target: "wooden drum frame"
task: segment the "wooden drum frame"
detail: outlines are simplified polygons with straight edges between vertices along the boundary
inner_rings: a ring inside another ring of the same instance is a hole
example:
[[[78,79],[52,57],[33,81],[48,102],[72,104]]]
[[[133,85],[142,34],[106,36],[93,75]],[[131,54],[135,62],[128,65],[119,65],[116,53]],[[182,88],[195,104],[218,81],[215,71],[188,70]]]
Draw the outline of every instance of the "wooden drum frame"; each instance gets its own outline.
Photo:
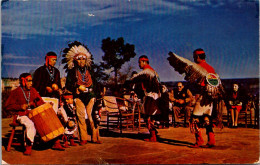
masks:
[[[29,112],[28,116],[34,123],[36,129],[38,133],[41,137],[44,142],[47,142],[59,136],[65,132],[64,128],[56,114],[51,104],[50,103],[46,103],[30,111]]]

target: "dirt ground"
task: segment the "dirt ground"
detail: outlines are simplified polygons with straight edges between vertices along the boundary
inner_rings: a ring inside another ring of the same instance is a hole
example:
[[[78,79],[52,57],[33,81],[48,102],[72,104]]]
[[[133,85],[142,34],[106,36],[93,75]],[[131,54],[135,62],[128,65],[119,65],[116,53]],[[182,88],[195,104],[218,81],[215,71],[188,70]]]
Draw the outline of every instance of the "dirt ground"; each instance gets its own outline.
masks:
[[[247,128],[236,128],[238,129],[226,128],[222,129],[218,128],[214,129],[217,145],[213,148],[189,148],[188,146],[195,142],[194,135],[190,133],[189,128],[180,127],[178,128],[171,127],[168,129],[158,129],[159,134],[158,142],[147,142],[142,139],[147,137],[147,130],[144,128],[139,131],[130,129],[128,130],[124,130],[122,135],[119,134],[117,130],[113,132],[111,131],[107,132],[105,128],[101,130],[101,136],[102,144],[94,144],[89,142],[85,145],[67,148],[65,151],[59,151],[53,150],[46,145],[42,145],[34,146],[31,156],[23,156],[22,148],[16,147],[12,147],[10,153],[5,150],[11,129],[8,124],[11,122],[11,119],[2,119],[2,163],[15,164],[231,164],[248,164],[259,163],[259,129]],[[207,138],[205,134],[205,130],[203,130],[203,137],[206,144]]]

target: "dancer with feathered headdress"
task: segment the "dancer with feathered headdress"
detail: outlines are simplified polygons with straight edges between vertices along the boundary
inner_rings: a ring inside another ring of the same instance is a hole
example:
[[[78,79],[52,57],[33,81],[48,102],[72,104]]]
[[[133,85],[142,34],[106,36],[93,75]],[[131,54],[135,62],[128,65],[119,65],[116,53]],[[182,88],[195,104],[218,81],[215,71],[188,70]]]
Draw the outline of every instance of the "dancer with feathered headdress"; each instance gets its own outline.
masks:
[[[92,59],[92,55],[89,50],[86,46],[77,41],[73,41],[75,42],[67,45],[70,47],[63,49],[63,56],[62,63],[65,63],[64,69],[66,69],[67,75],[65,89],[73,93],[73,97],[75,98],[76,113],[78,120],[80,136],[81,142],[80,140],[80,145],[83,145],[87,143],[87,130],[86,123],[85,118],[86,120],[86,113],[89,120],[92,132],[92,136],[91,138],[92,142],[97,143],[101,143],[99,136],[99,130],[97,124],[94,123],[92,116],[92,111],[94,104],[96,100],[95,87],[91,71]]]

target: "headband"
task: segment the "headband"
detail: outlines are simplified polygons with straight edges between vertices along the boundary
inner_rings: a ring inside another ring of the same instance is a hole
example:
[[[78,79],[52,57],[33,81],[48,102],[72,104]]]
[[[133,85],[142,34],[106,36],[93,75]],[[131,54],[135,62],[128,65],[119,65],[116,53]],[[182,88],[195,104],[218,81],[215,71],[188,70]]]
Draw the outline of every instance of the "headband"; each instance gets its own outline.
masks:
[[[25,77],[21,77],[22,86],[25,86],[25,84],[28,78],[33,76],[29,75]]]
[[[138,60],[140,61],[150,61],[148,60],[150,59],[146,58],[143,57]]]
[[[196,56],[197,55],[204,54],[206,53],[202,50],[198,51],[195,51]]]
[[[81,53],[76,54],[74,57],[75,60],[80,59],[78,58],[82,58],[86,59],[87,57],[87,55],[83,53],[79,52]]]
[[[56,58],[57,60],[57,56],[47,56],[46,54],[46,61],[45,65],[48,66],[49,62],[49,59],[52,58]]]
[[[64,100],[65,99],[69,99],[69,98],[73,99],[73,95],[63,95]]]

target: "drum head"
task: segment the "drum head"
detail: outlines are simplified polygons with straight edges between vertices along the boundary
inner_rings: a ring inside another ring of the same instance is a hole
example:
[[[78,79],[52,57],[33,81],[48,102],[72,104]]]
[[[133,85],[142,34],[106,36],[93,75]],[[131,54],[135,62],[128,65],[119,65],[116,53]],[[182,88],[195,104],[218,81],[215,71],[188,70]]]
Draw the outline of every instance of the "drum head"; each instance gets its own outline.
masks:
[[[60,99],[47,97],[43,97],[41,98],[45,101],[44,102],[48,103],[52,103],[53,104],[53,108],[56,114],[57,114],[58,110],[59,100]]]

